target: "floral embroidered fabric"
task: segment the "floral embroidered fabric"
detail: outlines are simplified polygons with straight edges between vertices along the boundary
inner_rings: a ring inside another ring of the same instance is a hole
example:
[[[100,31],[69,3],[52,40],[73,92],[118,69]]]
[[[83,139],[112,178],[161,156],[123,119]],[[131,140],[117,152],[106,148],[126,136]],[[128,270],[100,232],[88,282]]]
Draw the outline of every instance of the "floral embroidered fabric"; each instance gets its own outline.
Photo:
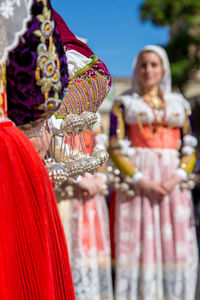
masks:
[[[49,117],[55,109],[63,92],[63,87],[67,85],[68,81],[67,63],[66,58],[62,44],[58,27],[57,27],[49,0],[45,1],[34,0],[31,12],[32,18],[28,25],[28,29],[20,41],[18,47],[9,54],[9,64],[7,68],[7,79],[9,111],[9,118],[13,120],[17,125],[21,125],[36,121],[41,121]]]
[[[157,299],[162,300],[189,300],[194,299],[195,288],[197,277],[198,256],[193,216],[193,212],[190,191],[183,191],[177,186],[170,195],[165,197],[161,202],[153,201],[150,202],[148,198],[140,195],[128,199],[121,193],[117,193],[116,204],[116,222],[115,226],[116,260],[116,266],[115,299],[120,300],[128,299],[135,300],[153,300]],[[133,161],[146,178],[150,178],[158,182],[165,181],[176,169],[178,165],[178,154],[176,150],[163,149],[158,151],[145,148],[136,148],[136,152],[133,158]]]

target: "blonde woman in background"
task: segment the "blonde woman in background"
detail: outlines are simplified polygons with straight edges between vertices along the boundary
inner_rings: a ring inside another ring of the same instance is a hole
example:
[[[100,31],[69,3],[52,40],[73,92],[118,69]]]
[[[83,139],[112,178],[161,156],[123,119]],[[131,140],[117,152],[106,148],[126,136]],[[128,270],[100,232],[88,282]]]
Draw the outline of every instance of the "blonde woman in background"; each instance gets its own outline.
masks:
[[[197,144],[196,138],[191,135],[189,122],[190,104],[181,94],[173,93],[171,89],[171,78],[169,61],[165,51],[161,47],[150,45],[142,49],[136,60],[134,69],[132,90],[117,98],[112,109],[110,127],[110,154],[113,161],[120,170],[131,177],[135,185],[136,193],[135,197],[125,197],[123,193],[116,192],[115,236],[116,266],[115,300],[194,300],[196,284],[198,258],[191,195],[188,190],[181,190],[180,184],[187,179],[194,166],[195,160],[195,152],[194,148]],[[136,153],[131,157],[126,156],[121,142],[125,137],[129,139]],[[179,159],[179,153],[180,140],[182,140],[181,159]]]

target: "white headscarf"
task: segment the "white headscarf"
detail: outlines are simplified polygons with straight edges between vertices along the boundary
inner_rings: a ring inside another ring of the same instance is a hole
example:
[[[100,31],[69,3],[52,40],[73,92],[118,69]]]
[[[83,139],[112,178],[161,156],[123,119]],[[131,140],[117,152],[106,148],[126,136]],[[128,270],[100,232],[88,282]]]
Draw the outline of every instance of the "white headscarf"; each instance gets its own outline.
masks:
[[[170,65],[168,57],[166,52],[162,47],[153,45],[147,45],[141,50],[134,62],[133,67],[133,72],[132,89],[134,93],[140,93],[140,87],[138,72],[138,59],[141,52],[147,51],[151,51],[157,54],[160,58],[163,64],[164,73],[162,78],[160,82],[160,88],[164,95],[170,93],[171,93],[171,76]]]

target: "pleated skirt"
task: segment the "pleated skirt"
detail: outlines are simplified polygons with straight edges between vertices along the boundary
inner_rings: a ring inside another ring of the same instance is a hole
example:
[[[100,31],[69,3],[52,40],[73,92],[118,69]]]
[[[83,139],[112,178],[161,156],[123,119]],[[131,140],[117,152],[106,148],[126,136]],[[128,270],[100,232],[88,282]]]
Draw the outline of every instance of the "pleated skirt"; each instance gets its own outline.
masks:
[[[186,190],[182,191],[178,185],[177,185],[172,192],[161,201],[152,200],[137,193],[135,197],[131,198],[126,198],[123,193],[116,193],[115,238],[116,278],[115,287],[115,300],[194,300],[196,287],[197,277],[198,258],[197,247],[192,200],[190,192]],[[172,176],[179,165],[178,151],[169,149],[158,149],[136,148],[136,152],[133,160],[139,170],[143,172],[144,176],[158,182],[163,182]]]
[[[58,211],[53,189],[46,170],[40,158],[32,145],[26,136],[9,121],[0,123],[0,231],[0,299],[3,300],[48,300],[54,300],[75,299],[67,248],[66,242]]]
[[[76,300],[113,300],[113,295],[111,273],[110,244],[109,237],[108,212],[104,196],[97,194],[94,197],[83,200],[83,196],[81,192],[79,192],[74,199],[72,199],[60,202],[59,207],[61,213],[61,217],[69,246],[70,259],[76,298]],[[88,178],[88,184],[91,184],[89,180]]]

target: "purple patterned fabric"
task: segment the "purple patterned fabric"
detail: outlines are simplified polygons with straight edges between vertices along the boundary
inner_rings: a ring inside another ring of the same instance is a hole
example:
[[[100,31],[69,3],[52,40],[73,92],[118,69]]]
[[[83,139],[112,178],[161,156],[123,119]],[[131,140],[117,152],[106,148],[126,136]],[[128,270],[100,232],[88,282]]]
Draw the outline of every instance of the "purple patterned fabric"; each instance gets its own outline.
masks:
[[[8,61],[9,63],[7,69],[7,82],[8,104],[8,115],[10,119],[14,121],[16,125],[23,125],[44,117],[41,115],[45,112],[40,110],[37,107],[45,102],[44,96],[41,92],[40,86],[36,85],[35,75],[37,54],[36,50],[39,43],[40,43],[40,39],[33,34],[33,31],[40,30],[40,23],[36,17],[37,15],[42,14],[43,8],[43,4],[34,0],[32,10],[32,20],[28,23],[28,27],[27,31],[21,39],[17,48],[16,48],[10,53]],[[57,52],[60,64],[60,70],[62,86],[59,96],[61,98],[65,86],[66,88],[68,81],[68,75],[66,58],[60,36],[59,30],[56,24],[53,35],[53,41],[56,47],[56,52]],[[52,13],[51,20],[54,19],[53,12],[49,0],[47,2],[48,9],[49,7]],[[51,91],[49,97],[53,96]]]
[[[110,116],[110,136],[114,136],[117,137],[117,117],[113,111],[111,111]]]
[[[117,137],[118,121],[118,117],[114,110],[112,109],[110,113],[110,137],[112,136]],[[119,107],[119,108],[122,112],[122,114],[124,110],[124,106],[121,102],[118,107]]]

